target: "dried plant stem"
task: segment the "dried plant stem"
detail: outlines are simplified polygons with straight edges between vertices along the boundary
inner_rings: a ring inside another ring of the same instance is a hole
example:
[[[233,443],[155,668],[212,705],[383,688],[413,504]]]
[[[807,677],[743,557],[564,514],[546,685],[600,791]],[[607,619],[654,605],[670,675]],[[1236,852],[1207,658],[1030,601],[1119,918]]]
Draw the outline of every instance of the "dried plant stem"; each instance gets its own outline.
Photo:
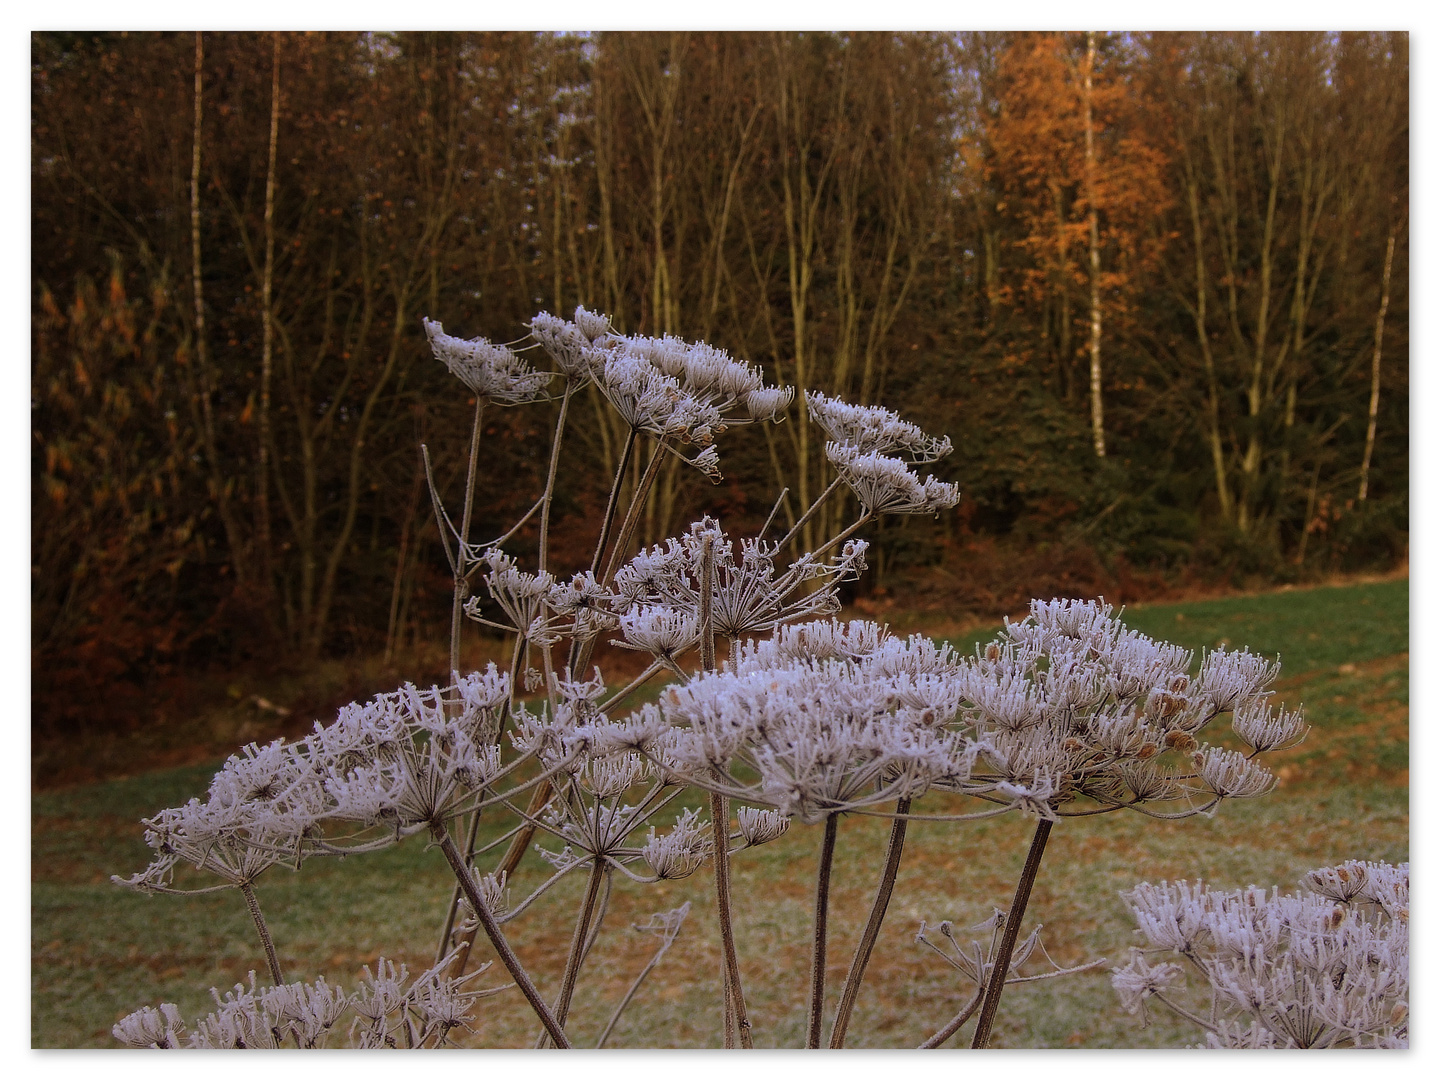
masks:
[[[974,997],[960,1012],[938,1031],[919,1046],[920,1049],[938,1048],[960,1030],[960,1029],[980,1005],[984,997],[986,987],[978,986]]]
[[[821,494],[795,523],[783,538],[778,542],[777,547],[782,548],[794,538],[828,498],[843,483],[843,476],[838,476]]]
[[[714,536],[708,533],[702,541],[701,560],[701,580],[699,604],[701,670],[708,673],[716,670],[713,607],[714,577]]]
[[[272,939],[252,885],[247,881],[238,886],[245,900],[264,950],[273,983],[277,986],[283,985],[284,981]]]
[[[723,1001],[723,1049],[735,1049],[737,1039],[734,1012],[734,999],[733,988],[730,978],[728,968],[722,965]]]
[[[739,970],[734,938],[729,861],[729,799],[713,791],[710,795],[714,848],[714,862],[718,921],[720,927],[725,981],[727,1032],[732,1020],[742,1048],[749,1049],[754,1047]]]
[[[509,846],[494,872],[497,877],[512,875],[530,844],[536,830],[532,820],[527,820],[514,834]],[[463,973],[478,932],[478,926],[470,931],[456,944],[461,950],[450,968],[450,978],[457,978]],[[540,812],[551,797],[553,787],[550,780],[546,779],[540,782],[535,788],[526,812],[526,818],[531,819]],[[448,936],[448,932],[442,939],[442,947]]]
[[[650,960],[637,976],[610,1017],[596,1044],[596,1049],[603,1049],[619,1020],[635,996],[643,982],[659,963],[675,939],[674,934],[667,934],[662,940],[660,946]]]
[[[442,822],[432,824],[434,838],[444,854],[502,963],[558,1047],[568,1049],[571,1045],[563,1029],[543,999],[510,945],[475,885],[474,877]]]
[[[484,399],[477,397],[470,445],[463,507],[455,569],[450,641],[450,672],[459,671],[461,622],[465,600],[468,596],[469,588],[466,570],[467,548],[473,505],[474,480],[478,457],[480,431],[484,408]]]
[[[1193,1023],[1207,1031],[1215,1032],[1216,1028],[1214,1023],[1208,1021],[1167,998],[1157,990],[1151,996],[1179,1016]]]
[[[885,864],[870,915],[855,953],[842,992],[829,1044],[831,1048],[843,1048],[849,1022],[865,972],[887,910],[892,895],[905,842],[908,820],[904,815],[908,813],[911,803],[909,797],[898,800],[888,843]]]
[[[446,954],[451,951],[450,939],[458,909],[461,892],[458,882],[450,902],[443,930],[438,943],[435,964],[439,964]],[[464,972],[477,931],[473,929],[456,945],[461,948],[450,965],[448,977],[459,978]],[[481,814],[478,808],[471,814],[464,851],[467,864],[473,861]],[[505,714],[508,714],[513,698],[513,689],[518,671],[520,657],[525,639],[523,635],[517,635],[512,652],[512,660],[510,668],[510,681],[511,693],[505,704]]]
[[[604,859],[592,859],[586,890],[576,922],[562,980],[562,985],[553,1010],[557,1021],[563,1027],[566,1021],[580,966],[588,949],[590,928],[604,874]],[[548,1034],[542,1032],[536,1048],[544,1048],[548,1040]]]
[[[993,1023],[1008,974],[1012,954],[1053,822],[1042,819],[1037,824],[1011,907],[1007,914],[1001,941],[995,957],[980,1015],[972,1042],[972,1048],[988,1048]]]
[[[813,558],[818,559],[830,550],[848,538],[872,519],[873,513],[867,510],[850,526],[826,543],[811,553]]]
[[[551,509],[560,451],[569,405],[573,390],[573,380],[567,380],[560,407],[553,438],[545,491],[543,496],[538,548],[538,573],[543,574],[547,568],[548,542]]]
[[[620,492],[638,434],[636,429],[630,428],[623,446],[607,505],[591,566],[591,574],[599,572],[601,560],[608,542],[615,515],[617,511]]]
[[[456,555],[451,549],[451,535],[447,528],[449,520],[435,484],[433,470],[428,451],[428,446],[422,442],[420,446],[425,475],[437,524],[437,530],[445,554],[452,571],[452,576],[460,572]]]
[[[541,782],[535,789],[526,811],[527,823],[521,830],[516,833],[495,872],[498,876],[501,872],[507,875],[513,874],[533,838],[536,828],[532,820],[544,807],[554,791],[552,781],[548,779]]]
[[[789,492],[789,487],[784,487],[777,498],[765,523],[756,535],[757,539],[763,538],[768,531],[786,498]]]
[[[604,574],[598,581],[605,587],[611,582],[632,539],[649,492],[662,464],[667,440],[663,437],[657,441],[646,469],[637,485],[622,525],[617,534]],[[593,651],[596,639],[592,637],[571,653],[569,668],[573,672],[585,670]]]
[[[839,815],[831,812],[826,818],[817,874],[811,982],[811,995],[806,1048],[819,1048],[820,1044],[824,996],[829,888]]]
[[[637,486],[623,523],[616,537],[601,585],[607,585],[612,581],[638,526],[647,497],[662,464],[666,447],[666,438],[662,437],[657,440],[649,462]]]
[[[622,701],[660,671],[668,667],[664,660],[653,662],[639,675],[623,688],[601,703],[599,707],[601,712],[605,712]]]
[[[601,931],[603,923],[607,915],[613,888],[613,866],[606,864],[603,868],[603,888],[598,903],[598,908],[591,921],[589,932],[582,950],[580,962],[582,966],[592,950]]]

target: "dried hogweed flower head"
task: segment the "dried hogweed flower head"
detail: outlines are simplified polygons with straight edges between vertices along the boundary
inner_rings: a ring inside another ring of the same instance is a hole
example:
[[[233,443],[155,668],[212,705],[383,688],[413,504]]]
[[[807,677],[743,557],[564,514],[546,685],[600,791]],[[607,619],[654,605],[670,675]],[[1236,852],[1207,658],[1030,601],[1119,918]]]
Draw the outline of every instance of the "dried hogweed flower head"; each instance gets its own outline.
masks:
[[[535,316],[530,325],[531,334],[551,359],[557,370],[568,378],[582,384],[593,377],[598,358],[596,346],[612,335],[609,321],[605,316],[587,311],[584,307],[577,307],[573,321],[568,321],[543,312]]]
[[[863,508],[870,514],[930,514],[956,506],[960,497],[959,486],[928,477],[923,480],[902,460],[877,452],[864,452],[854,447],[831,442],[826,445],[827,458],[836,468]]]
[[[480,399],[499,405],[513,405],[540,399],[553,376],[547,372],[535,372],[507,347],[494,344],[483,338],[465,340],[445,334],[441,323],[426,319],[424,326],[434,355]]]
[[[1112,980],[1127,1010],[1137,1012],[1149,998],[1205,1027],[1207,1046],[1258,1048],[1398,1047],[1408,1046],[1408,919],[1403,909],[1372,900],[1371,881],[1386,881],[1380,893],[1386,901],[1408,891],[1408,865],[1352,862],[1309,872],[1304,879],[1305,891],[1288,895],[1253,887],[1231,891],[1206,889],[1198,884],[1143,884],[1123,894],[1151,951],[1167,951],[1187,958],[1208,982],[1208,1009],[1171,998],[1183,990],[1183,969],[1171,963],[1152,964],[1144,950],[1134,949],[1129,964],[1113,972]]]
[[[995,784],[991,793],[1041,817],[1093,812],[1093,808],[1069,808],[1078,800],[1168,817],[1211,812],[1222,799],[1259,797],[1273,788],[1274,776],[1250,755],[1202,744],[1199,736],[1222,712],[1233,711],[1235,732],[1250,741],[1255,753],[1294,745],[1306,731],[1299,714],[1272,710],[1266,689],[1279,667],[1247,653],[1209,653],[1192,679],[1190,651],[1130,631],[1103,602],[1033,601],[1028,619],[1007,625],[1005,635],[964,663],[960,675],[965,714],[982,749],[968,789],[985,797],[974,785],[985,778]]]
[[[932,463],[949,455],[953,449],[949,437],[937,438],[927,434],[915,424],[902,420],[894,411],[878,406],[865,406],[850,404],[836,397],[828,397],[820,392],[806,390],[805,401],[809,415],[835,444],[851,448],[861,454],[877,453],[882,454],[899,453],[916,463]]]

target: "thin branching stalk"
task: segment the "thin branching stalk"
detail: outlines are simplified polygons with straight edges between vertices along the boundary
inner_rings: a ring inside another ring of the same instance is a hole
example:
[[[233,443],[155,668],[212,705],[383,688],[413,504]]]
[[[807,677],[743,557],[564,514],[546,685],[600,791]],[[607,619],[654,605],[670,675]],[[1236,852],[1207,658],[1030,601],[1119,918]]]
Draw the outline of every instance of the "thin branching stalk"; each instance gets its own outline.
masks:
[[[806,1047],[819,1048],[820,1044],[825,984],[825,975],[829,889],[838,824],[838,814],[832,813],[825,818],[824,833],[817,872],[811,982],[811,995]]]
[[[896,812],[888,842],[885,862],[876,896],[845,982],[830,1039],[830,1048],[843,1048],[849,1022],[865,972],[887,910],[893,891],[904,846],[908,822],[906,815],[912,802],[908,797],[897,801]]]
[[[284,981],[272,939],[252,885],[249,881],[240,883],[239,888],[245,900],[264,950],[273,983],[277,986],[283,985]]]
[[[587,938],[581,953],[581,966],[587,960],[597,941],[608,912],[613,889],[613,866],[607,863],[603,868],[603,887]]]
[[[448,563],[452,571],[452,576],[461,573],[460,564],[451,548],[451,540],[453,528],[445,511],[436,486],[427,445],[422,443],[420,448],[427,482],[437,523],[437,528]]]
[[[636,429],[630,428],[627,434],[608,500],[591,566],[591,574],[599,573],[601,559],[605,551],[618,507],[620,492],[638,434]]]
[[[446,954],[451,951],[450,938],[458,910],[461,893],[458,883],[450,902],[443,930],[438,943],[435,964],[439,964]],[[463,947],[451,964],[448,974],[450,978],[458,978],[464,973],[478,928],[467,933],[457,945]],[[512,651],[510,670],[510,693],[506,700],[502,715],[508,715],[514,696],[514,688],[524,641],[524,634],[517,635]],[[481,812],[478,808],[471,814],[464,851],[466,862],[472,864],[477,841]]]
[[[980,1015],[972,1042],[972,1048],[988,1048],[994,1020],[1006,980],[1014,947],[1053,823],[1042,818],[1037,824],[1012,904],[1008,913],[998,951],[995,958]]]
[[[823,504],[843,482],[843,476],[837,476],[835,480],[822,492],[779,542],[777,546],[782,548],[797,536],[806,523],[810,520]]]
[[[699,602],[700,642],[700,658],[702,671],[707,673],[715,671],[716,665],[714,634],[713,601],[714,583],[714,534],[707,534],[702,542],[701,557],[701,582]]]
[[[974,996],[968,1004],[953,1018],[933,1035],[922,1043],[919,1048],[924,1049],[940,1047],[960,1030],[980,1005],[984,997],[985,986],[978,987]]]
[[[637,486],[623,523],[617,534],[601,585],[608,585],[613,579],[630,544],[641,517],[645,503],[663,460],[666,446],[666,438],[662,437],[657,440],[650,460]]]
[[[872,519],[873,513],[867,510],[850,526],[826,543],[811,553],[813,558],[818,559],[837,545],[847,539]]]
[[[789,492],[789,487],[784,487],[775,502],[770,513],[762,527],[756,535],[757,539],[762,538],[769,530],[781,508]]]
[[[474,876],[442,822],[434,822],[431,827],[436,842],[440,847],[501,961],[555,1043],[558,1047],[568,1049],[571,1045],[562,1027],[539,993],[529,975],[514,952],[475,884]]]
[[[667,667],[666,661],[660,660],[653,662],[639,675],[627,685],[600,704],[599,711],[605,712],[626,699],[632,693],[659,672]]]
[[[1166,997],[1156,990],[1151,996],[1179,1016],[1195,1024],[1205,1030],[1213,1032],[1217,1030],[1215,1025],[1209,1022]]]
[[[678,930],[677,926],[674,932],[665,934],[658,949],[634,980],[610,1017],[596,1044],[596,1049],[603,1048],[621,1017],[630,1004],[644,981],[660,962],[674,940]]]
[[[729,800],[719,793],[711,793],[711,802],[714,856],[716,875],[717,912],[722,927],[722,974],[724,1005],[724,1044],[727,1049],[734,1048],[737,1035],[743,1031],[742,1046],[750,1048],[748,1017],[741,1026],[745,1013],[734,943],[733,924],[730,908],[730,888],[728,850],[729,838]],[[701,558],[700,617],[701,671],[712,672],[716,669],[713,609],[714,572],[714,537],[708,534],[702,543]]]
[[[494,547],[501,547],[520,531],[535,513],[541,509],[544,502],[544,497],[536,501],[526,513],[516,521],[514,525],[503,534],[488,543],[478,544],[477,548],[482,550]]]
[[[563,975],[561,988],[553,1010],[558,1023],[563,1026],[566,1021],[581,962],[584,956],[601,883],[604,879],[605,864],[603,859],[595,857],[592,861],[586,888],[574,929]],[[536,1048],[544,1048],[549,1036],[543,1032]]]
[[[451,621],[449,668],[451,672],[459,672],[461,625],[464,605],[469,593],[468,578],[466,572],[467,549],[473,504],[474,483],[479,447],[479,439],[484,408],[484,399],[477,396],[469,453],[461,525],[459,531]]]
[[[637,485],[622,525],[618,532],[600,584],[607,587],[613,580],[640,520],[644,505],[663,460],[666,440],[663,436],[657,441],[646,469]],[[597,639],[592,637],[579,645],[578,650],[572,650],[569,667],[572,672],[582,671],[587,667]]]
[[[548,780],[536,787],[525,813],[527,824],[515,836],[496,870],[497,875],[501,873],[512,874],[529,845],[535,832],[533,817],[539,813],[549,801],[554,791],[554,785]]]
[[[720,929],[727,998],[727,1016],[732,1019],[742,1048],[751,1049],[753,1044],[735,945],[729,862],[729,830],[730,814],[728,797],[712,792],[710,796],[710,806],[712,817],[717,914]]]
[[[543,574],[547,568],[548,542],[551,510],[560,452],[569,404],[573,390],[573,380],[567,380],[560,407],[553,438],[545,491],[543,496],[538,549],[538,573]]]

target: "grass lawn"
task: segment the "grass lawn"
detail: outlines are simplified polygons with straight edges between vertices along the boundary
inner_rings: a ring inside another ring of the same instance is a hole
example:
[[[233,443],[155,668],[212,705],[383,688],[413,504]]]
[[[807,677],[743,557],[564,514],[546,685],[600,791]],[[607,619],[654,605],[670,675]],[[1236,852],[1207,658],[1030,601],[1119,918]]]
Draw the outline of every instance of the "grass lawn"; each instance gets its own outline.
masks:
[[[1224,888],[1259,882],[1290,888],[1305,869],[1351,858],[1408,860],[1408,581],[1131,608],[1125,621],[1144,632],[1198,649],[1225,643],[1283,657],[1279,697],[1291,706],[1303,702],[1314,731],[1301,747],[1267,758],[1280,777],[1279,789],[1262,799],[1225,805],[1216,817],[1163,823],[1128,814],[1064,821],[1054,831],[1026,921],[1045,924],[1044,942],[1056,961],[1067,966],[1103,956],[1119,964],[1135,934],[1117,893],[1139,881],[1200,877]],[[165,770],[103,784],[42,792],[32,799],[32,1043],[36,1046],[114,1046],[110,1025],[140,1005],[175,1001],[188,1022],[210,1010],[208,986],[227,988],[264,965],[242,899],[233,891],[198,897],[143,897],[112,886],[109,874],[135,872],[149,860],[137,819],[204,792],[214,765]],[[850,1046],[915,1046],[955,1012],[966,989],[946,965],[912,940],[921,919],[971,926],[1008,903],[1029,839],[1030,823],[1013,815],[963,826],[915,822],[887,920],[850,1031]],[[361,965],[385,956],[418,970],[428,966],[452,881],[441,855],[416,838],[394,849],[341,861],[311,860],[299,875],[272,869],[258,887],[287,977],[352,985]],[[720,1009],[714,989],[719,966],[710,875],[703,870],[687,880],[644,888],[618,882],[603,931],[583,973],[568,1027],[579,1045],[591,1045],[617,1000],[649,957],[652,939],[629,928],[654,913],[692,901],[690,920],[610,1039],[613,1046],[718,1046]],[[818,829],[796,826],[781,841],[737,855],[734,866],[741,968],[758,1047],[803,1043]],[[1153,1014],[1149,1028],[1122,1012],[1103,972],[1008,989],[996,1027],[995,1045],[1033,1047],[1178,1046],[1198,1039],[1193,1029]],[[830,987],[837,993],[873,893],[888,822],[854,815],[841,822],[831,903]],[[576,875],[513,924],[514,943],[544,992],[553,994],[582,883]],[[472,1044],[528,1046],[539,1029],[513,990],[482,1002]],[[532,858],[511,890],[518,899],[541,874]],[[967,649],[993,635],[979,631],[956,644]]]

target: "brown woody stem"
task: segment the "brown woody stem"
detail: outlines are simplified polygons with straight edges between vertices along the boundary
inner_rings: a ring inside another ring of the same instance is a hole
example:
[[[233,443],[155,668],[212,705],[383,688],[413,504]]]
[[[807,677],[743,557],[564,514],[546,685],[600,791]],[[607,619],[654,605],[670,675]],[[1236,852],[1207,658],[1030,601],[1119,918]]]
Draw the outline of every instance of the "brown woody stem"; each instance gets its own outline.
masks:
[[[985,986],[977,987],[976,994],[968,1004],[953,1019],[918,1047],[922,1049],[938,1048],[958,1031],[981,1004],[985,991]]]
[[[431,825],[435,840],[444,854],[501,961],[555,1043],[558,1047],[568,1049],[571,1045],[568,1038],[506,939],[500,927],[478,890],[473,875],[442,822],[436,822]]]
[[[713,792],[709,795],[712,819],[717,907],[717,915],[720,926],[726,990],[727,1031],[732,1022],[738,1035],[741,1047],[747,1049],[753,1048],[750,1022],[748,1018],[735,945],[730,888],[729,853],[729,800],[724,796]]]
[[[829,887],[838,823],[838,814],[832,813],[826,817],[817,875],[810,1006],[806,1048],[819,1048],[824,998]]]
[[[563,976],[561,989],[554,1010],[556,1020],[563,1026],[566,1021],[581,964],[587,951],[589,932],[601,883],[604,877],[604,859],[596,858],[592,862],[586,890],[577,919]],[[543,1048],[547,1038],[543,1033],[538,1048]]]
[[[238,886],[245,900],[264,950],[273,983],[277,986],[283,985],[283,978],[272,939],[252,885],[247,881]]]
[[[972,1048],[988,1048],[993,1024],[1008,973],[1013,950],[1053,823],[1043,819],[1038,822],[1005,924],[998,952],[995,957],[980,1015],[972,1042]]]
[[[904,845],[908,823],[907,815],[911,804],[910,798],[902,798],[897,802],[895,819],[890,833],[885,864],[870,915],[855,953],[842,993],[830,1039],[830,1048],[843,1048],[849,1022],[866,969],[892,896]]]

